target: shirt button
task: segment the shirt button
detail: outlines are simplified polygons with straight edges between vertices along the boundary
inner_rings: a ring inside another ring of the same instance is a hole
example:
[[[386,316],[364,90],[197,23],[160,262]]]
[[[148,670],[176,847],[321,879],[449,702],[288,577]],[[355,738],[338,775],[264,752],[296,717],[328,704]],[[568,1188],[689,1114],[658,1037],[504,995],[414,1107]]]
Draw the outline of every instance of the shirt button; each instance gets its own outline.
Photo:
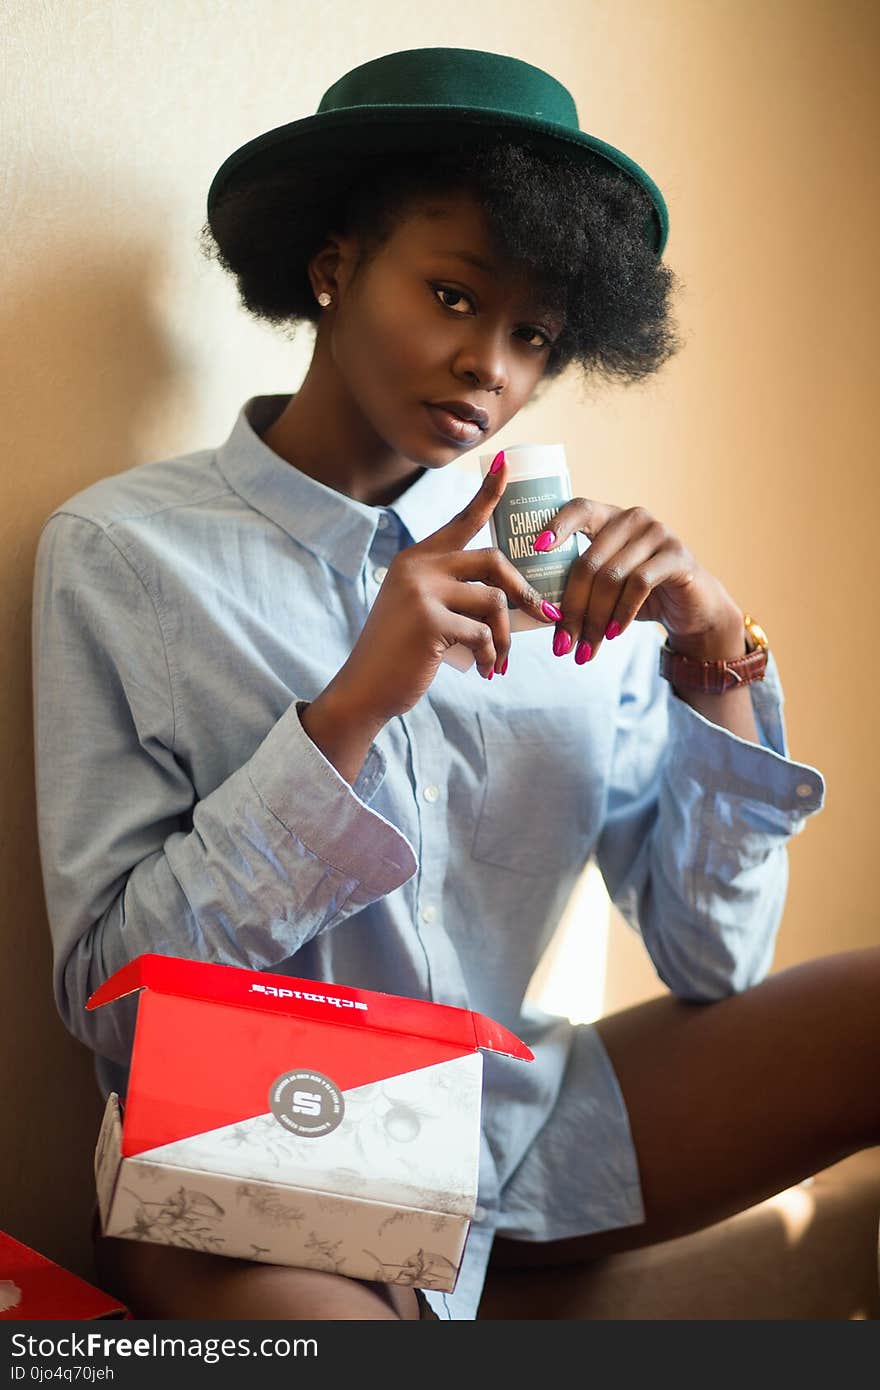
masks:
[[[813,790],[812,786],[807,783],[802,783],[797,786],[796,793],[799,797],[804,798],[811,795]]]
[[[422,920],[426,923],[431,923],[437,918],[437,908],[433,905],[428,905],[422,909],[421,916]]]
[[[487,1214],[487,1210],[481,1205],[476,1205],[473,1212],[473,1221],[479,1223],[483,1222],[486,1218]]]
[[[379,566],[373,569],[373,578],[378,584],[382,583],[388,572],[387,566]]]
[[[436,802],[440,795],[439,788],[435,785],[432,784],[425,787],[423,791],[423,795],[425,800],[431,803]]]

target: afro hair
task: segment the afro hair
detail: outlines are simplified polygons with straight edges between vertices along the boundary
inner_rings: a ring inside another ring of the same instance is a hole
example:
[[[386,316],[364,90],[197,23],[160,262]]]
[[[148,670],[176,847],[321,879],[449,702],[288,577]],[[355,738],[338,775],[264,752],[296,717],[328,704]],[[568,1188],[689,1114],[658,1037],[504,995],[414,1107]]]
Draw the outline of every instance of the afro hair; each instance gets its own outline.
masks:
[[[497,138],[489,143],[453,144],[430,153],[383,153],[366,156],[326,155],[295,162],[295,177],[285,170],[237,187],[222,197],[198,235],[200,252],[235,277],[241,304],[255,317],[293,333],[298,322],[318,323],[320,314],[306,268],[332,231],[358,234],[364,265],[386,243],[399,223],[442,193],[470,192],[485,211],[499,264],[528,276],[549,309],[562,312],[564,326],[548,353],[544,379],[556,378],[572,364],[579,365],[584,378],[629,385],[651,376],[683,346],[670,317],[670,297],[681,281],[658,256],[644,233],[653,213],[649,196],[637,182],[589,150],[580,157],[537,150],[523,141]]]

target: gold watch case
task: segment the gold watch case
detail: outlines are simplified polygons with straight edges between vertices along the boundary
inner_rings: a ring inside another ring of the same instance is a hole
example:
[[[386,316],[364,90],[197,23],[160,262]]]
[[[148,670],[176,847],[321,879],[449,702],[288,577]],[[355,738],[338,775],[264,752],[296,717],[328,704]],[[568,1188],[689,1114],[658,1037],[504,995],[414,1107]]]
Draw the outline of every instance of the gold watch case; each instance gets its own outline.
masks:
[[[750,614],[746,613],[743,618],[747,635],[749,650],[753,651],[759,648],[769,650],[769,640],[764,630]]]

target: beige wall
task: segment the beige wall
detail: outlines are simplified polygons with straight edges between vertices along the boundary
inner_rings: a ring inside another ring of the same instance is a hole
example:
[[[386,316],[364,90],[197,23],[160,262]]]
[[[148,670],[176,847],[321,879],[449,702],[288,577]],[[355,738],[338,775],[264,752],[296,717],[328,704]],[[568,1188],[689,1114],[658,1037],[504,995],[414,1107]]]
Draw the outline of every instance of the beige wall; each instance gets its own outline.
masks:
[[[212,173],[235,146],[267,128],[313,112],[325,88],[346,69],[391,49],[435,45],[486,47],[534,61],[573,90],[583,126],[631,153],[664,189],[672,222],[666,256],[688,286],[678,311],[688,347],[651,385],[583,399],[575,381],[557,386],[498,440],[547,437],[566,441],[578,491],[620,505],[643,504],[668,523],[769,631],[785,685],[791,753],[827,774],[827,808],[790,847],[791,881],[776,966],[879,939],[872,866],[878,838],[875,621],[877,489],[871,421],[876,405],[878,191],[876,73],[880,11],[856,0],[587,0],[538,6],[518,0],[430,5],[190,0],[5,0],[2,24],[2,381],[6,463],[0,512],[0,622],[7,655],[0,708],[3,910],[0,1225],[68,1264],[86,1269],[82,1228],[98,1103],[88,1058],[56,1022],[50,991],[50,953],[35,846],[30,717],[29,618],[32,558],[40,523],[53,506],[89,481],[144,461],[222,441],[248,394],[295,389],[307,361],[309,337],[293,347],[246,318],[227,279],[198,257],[195,242]],[[635,936],[612,930],[607,1001],[615,1007],[657,990]]]

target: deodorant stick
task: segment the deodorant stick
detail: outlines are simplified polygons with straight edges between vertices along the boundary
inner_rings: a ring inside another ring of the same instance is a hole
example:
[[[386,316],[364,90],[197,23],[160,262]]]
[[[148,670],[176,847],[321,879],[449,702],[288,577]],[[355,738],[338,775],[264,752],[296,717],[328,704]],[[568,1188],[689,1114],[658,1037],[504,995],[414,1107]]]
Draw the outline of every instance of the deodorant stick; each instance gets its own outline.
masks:
[[[504,553],[535,589],[549,602],[560,603],[571,564],[589,545],[587,538],[579,531],[550,553],[534,552],[533,542],[546,527],[549,520],[572,496],[564,445],[528,443],[503,448],[508,469],[505,490],[490,519],[490,531],[493,544]],[[554,626],[532,618],[507,600],[510,632]],[[448,649],[443,659],[458,670],[466,671],[475,663],[472,651],[457,643]],[[481,476],[485,477],[496,453],[479,455]]]
[[[505,489],[489,521],[493,543],[545,599],[558,605],[563,594],[569,569],[579,553],[578,532],[548,553],[535,552],[533,543],[572,494],[564,445],[531,443],[504,447],[508,478]],[[547,627],[508,601],[510,632]],[[485,478],[495,454],[480,454],[481,475]]]

